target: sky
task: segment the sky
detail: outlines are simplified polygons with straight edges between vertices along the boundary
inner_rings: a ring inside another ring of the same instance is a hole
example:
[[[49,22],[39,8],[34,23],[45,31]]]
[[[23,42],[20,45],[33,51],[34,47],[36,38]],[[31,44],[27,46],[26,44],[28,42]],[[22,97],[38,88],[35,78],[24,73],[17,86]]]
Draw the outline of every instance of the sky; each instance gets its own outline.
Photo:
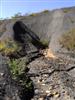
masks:
[[[13,16],[19,12],[23,14],[23,15],[31,13],[40,12],[44,10],[49,10],[61,8],[66,7],[70,7],[75,6],[75,0],[0,0],[0,18],[11,18],[9,17]]]

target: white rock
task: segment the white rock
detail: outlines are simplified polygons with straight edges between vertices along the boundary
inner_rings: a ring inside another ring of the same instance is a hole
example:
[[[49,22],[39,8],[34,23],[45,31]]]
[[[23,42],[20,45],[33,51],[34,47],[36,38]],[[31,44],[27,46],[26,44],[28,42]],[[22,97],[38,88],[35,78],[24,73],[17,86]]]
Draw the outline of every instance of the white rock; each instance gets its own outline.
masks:
[[[5,73],[0,73],[1,76],[5,75],[3,74]]]
[[[35,91],[35,94],[38,94],[39,92],[39,90],[37,88]]]
[[[43,84],[40,84],[44,86],[45,86],[44,82]]]
[[[44,100],[44,98],[40,98],[37,100]]]
[[[48,90],[46,90],[47,95],[49,93],[51,92]]]
[[[43,76],[48,77],[48,75],[46,74]]]

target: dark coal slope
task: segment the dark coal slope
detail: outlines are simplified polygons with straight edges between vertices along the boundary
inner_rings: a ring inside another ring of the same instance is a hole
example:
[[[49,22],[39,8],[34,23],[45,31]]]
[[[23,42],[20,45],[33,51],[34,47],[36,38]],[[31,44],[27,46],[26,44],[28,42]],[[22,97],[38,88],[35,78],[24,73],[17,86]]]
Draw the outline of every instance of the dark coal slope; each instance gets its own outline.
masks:
[[[17,41],[21,43],[28,44],[26,43],[30,42],[35,46],[37,47],[35,48],[44,48],[44,45],[40,42],[40,38],[33,32],[21,21],[17,21],[14,25],[13,27],[14,33],[14,39]]]

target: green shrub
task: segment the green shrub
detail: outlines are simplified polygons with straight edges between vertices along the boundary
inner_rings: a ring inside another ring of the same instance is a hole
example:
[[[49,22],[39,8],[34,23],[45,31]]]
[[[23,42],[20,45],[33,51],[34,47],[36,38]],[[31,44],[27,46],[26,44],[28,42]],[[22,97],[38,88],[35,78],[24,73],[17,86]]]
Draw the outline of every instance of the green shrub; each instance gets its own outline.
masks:
[[[17,62],[16,60],[10,60],[9,64],[10,70],[14,78],[15,76],[16,78],[17,74],[19,74]]]
[[[10,70],[14,79],[17,79],[21,74],[25,73],[25,71],[27,67],[26,68],[27,59],[23,58],[19,59],[13,59],[8,61],[10,62],[8,62]]]
[[[48,10],[44,10],[43,13],[48,13],[50,11]]]
[[[33,13],[28,16],[36,16],[38,14],[35,13]]]
[[[33,89],[33,84],[31,80],[27,75],[26,72],[27,74],[27,66],[26,68],[27,59],[23,58],[19,58],[21,59],[13,59],[8,61],[9,68],[12,75],[12,79],[19,83],[23,88],[23,89],[25,92],[26,93],[31,93]],[[20,95],[22,94],[21,92]]]
[[[41,43],[45,48],[49,46],[49,41],[47,40],[42,40],[40,41]]]
[[[64,13],[68,13],[69,11],[69,9],[64,9],[63,11]]]
[[[72,29],[72,30],[62,35],[61,39],[59,40],[61,45],[63,45],[61,46],[66,48],[66,49],[74,51],[75,49],[75,29]]]

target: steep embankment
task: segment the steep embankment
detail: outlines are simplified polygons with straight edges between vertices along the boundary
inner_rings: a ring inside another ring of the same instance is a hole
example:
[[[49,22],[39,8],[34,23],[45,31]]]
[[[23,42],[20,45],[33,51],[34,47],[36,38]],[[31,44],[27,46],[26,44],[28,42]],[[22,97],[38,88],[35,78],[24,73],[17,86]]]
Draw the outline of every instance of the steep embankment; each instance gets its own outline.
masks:
[[[32,93],[34,92],[34,96],[33,100],[50,100],[48,99],[55,100],[75,100],[75,59],[71,59],[72,58],[68,57],[70,59],[65,58],[62,57],[62,56],[55,59],[48,59],[46,54],[45,52],[45,56],[43,55],[41,51],[37,50],[34,53],[33,50],[29,53],[28,50],[29,49],[30,50],[29,46],[27,44],[28,49],[27,49],[23,47],[27,46],[24,43],[31,43],[30,48],[32,44],[29,40],[30,38],[28,37],[27,41],[25,36],[29,34],[24,34],[27,32],[25,26],[24,28],[24,24],[21,23],[19,28],[18,29],[16,28],[17,26],[15,28],[17,31],[15,35],[17,35],[17,33],[24,42],[23,44],[22,45],[23,48],[18,51],[11,55],[12,62],[10,62],[10,65],[12,65],[12,71],[14,72],[15,70],[15,74],[13,73],[13,74],[15,75],[20,74],[18,75],[20,76],[16,78],[19,79],[18,82],[20,81],[21,85],[22,88],[23,86],[23,91],[21,90],[23,95],[23,99],[26,100],[30,100],[29,98],[30,94],[33,95]],[[14,38],[12,37],[13,33],[13,24],[18,20],[20,20],[28,26],[33,32],[37,34],[44,43],[45,39],[47,41],[49,41],[49,47],[52,51],[56,51],[60,50],[59,39],[62,34],[74,28],[75,28],[75,7],[71,8],[55,10],[50,12],[44,12],[37,14],[29,16],[24,16],[22,17],[9,20],[5,20],[0,26],[1,32],[3,32],[3,34],[0,39],[3,40],[9,37]],[[5,73],[2,73],[1,71],[1,78],[4,79],[4,82],[8,82],[9,83],[3,84],[2,84],[1,88],[2,87],[4,86],[5,90],[4,92],[0,90],[2,93],[2,94],[6,93],[5,96],[7,96],[6,94],[10,93],[14,89],[12,88],[11,87],[11,91],[9,87],[13,85],[12,83],[10,86],[10,80],[9,81],[6,81]],[[28,81],[25,81],[25,78],[27,75],[31,78],[34,84],[34,86],[32,89],[30,88],[32,84],[30,86],[30,82]],[[21,71],[20,68],[22,69],[23,68],[24,73],[23,75],[23,71],[21,75]],[[26,91],[24,93],[24,88],[25,86],[28,88],[25,88]],[[25,67],[27,67],[26,72],[25,71]],[[10,49],[10,47],[12,45],[8,45]],[[3,67],[3,65],[1,62],[1,66]],[[26,97],[25,93],[26,95],[27,93],[27,99]],[[20,63],[17,62],[17,61],[18,60]],[[5,84],[9,84],[9,86],[7,85]],[[8,92],[6,91],[8,88]],[[4,95],[2,95],[3,97],[4,99]],[[4,31],[1,30],[5,29]],[[20,31],[17,30],[20,29]],[[14,61],[13,58],[14,58],[15,58]],[[16,60],[16,57],[18,59]],[[21,76],[22,74],[23,76],[23,77]],[[2,82],[2,81],[0,82],[1,84]],[[27,90],[27,89],[29,90],[28,92]],[[30,90],[32,91],[30,92],[29,92]],[[12,100],[15,98],[11,99]],[[27,56],[26,54],[27,52]],[[24,62],[24,66],[23,64]],[[7,50],[8,52],[8,49]],[[29,82],[29,85],[28,83]],[[14,92],[15,90],[13,92]]]
[[[42,41],[48,41],[49,43],[49,48],[53,51],[59,51],[60,47],[59,43],[59,39],[62,34],[65,33],[70,30],[74,28],[75,26],[75,7],[70,7],[72,8],[67,8],[55,10],[46,12],[39,13],[34,15],[28,16],[22,16],[22,17],[10,20],[7,21],[6,28],[6,32],[4,32],[3,37],[2,35],[1,39],[5,39],[4,38],[9,36],[10,37],[12,33],[13,35],[13,27],[12,29],[14,22],[15,24],[16,20],[22,20],[23,22],[24,23],[35,33],[39,36]],[[4,23],[6,23],[5,21]]]

